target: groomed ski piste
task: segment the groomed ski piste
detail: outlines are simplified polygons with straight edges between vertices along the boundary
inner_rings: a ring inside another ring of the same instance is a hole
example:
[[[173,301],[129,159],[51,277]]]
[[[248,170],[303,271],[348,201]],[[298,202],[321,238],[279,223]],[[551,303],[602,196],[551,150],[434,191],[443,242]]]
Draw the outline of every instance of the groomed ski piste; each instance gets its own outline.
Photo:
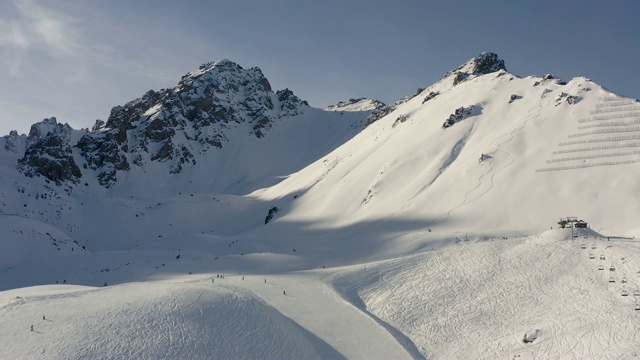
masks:
[[[0,295],[2,357],[8,359],[93,358],[97,359],[134,358],[146,359],[159,358],[339,359],[466,358],[493,359],[600,359],[637,358],[640,335],[640,310],[633,310],[640,302],[640,247],[631,239],[599,237],[589,233],[572,240],[570,230],[551,230],[535,236],[462,241],[455,245],[386,260],[334,268],[272,273],[235,272],[224,274],[174,275],[143,282],[135,282],[103,287],[90,287],[65,284],[37,286],[4,291]],[[204,261],[192,261],[191,267],[205,267]],[[536,334],[529,344],[522,341],[530,334]],[[597,259],[589,259],[591,253],[597,254]]]
[[[404,101],[348,140],[346,134],[359,116],[327,110],[326,127],[312,119],[322,111],[311,108],[302,119],[314,124],[313,135],[294,122],[274,128],[261,142],[248,137],[242,145],[225,147],[209,179],[207,167],[171,177],[156,163],[125,173],[121,182],[107,190],[92,182],[67,193],[38,178],[27,178],[14,170],[15,156],[0,150],[0,243],[0,359],[211,359],[640,359],[640,248],[639,205],[632,195],[640,192],[636,128],[640,121],[637,101],[620,97],[582,77],[565,82],[549,77],[520,77],[501,71],[471,77],[452,87],[453,73]],[[575,215],[588,222],[589,229],[558,229],[558,219]],[[286,142],[292,135],[299,144],[313,137],[305,154],[288,154]],[[463,113],[447,128],[442,121]]]

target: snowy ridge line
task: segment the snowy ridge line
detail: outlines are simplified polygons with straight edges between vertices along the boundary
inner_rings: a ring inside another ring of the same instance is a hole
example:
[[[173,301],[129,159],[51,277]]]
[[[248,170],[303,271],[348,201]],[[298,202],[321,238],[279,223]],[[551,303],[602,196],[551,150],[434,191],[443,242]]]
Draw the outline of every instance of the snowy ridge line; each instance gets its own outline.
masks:
[[[627,107],[613,108],[606,108],[594,110],[590,111],[590,114],[593,115],[603,113],[617,112],[628,111],[633,111],[640,110],[640,106],[625,106]]]
[[[565,142],[558,143],[558,146],[567,146],[580,144],[591,143],[607,142],[612,141],[622,141],[639,140],[640,136],[636,135],[631,135],[629,136],[621,136],[602,138],[595,139],[577,140]]]
[[[636,142],[637,143],[632,143],[619,145],[615,145],[601,146],[586,148],[579,148],[563,150],[553,151],[553,155],[556,155],[568,153],[581,152],[594,151],[603,150],[618,149],[623,148],[636,147],[640,146],[640,143]]]
[[[614,107],[632,105],[636,104],[636,100],[623,100],[625,101],[609,102],[599,104],[595,104],[597,109],[609,107]]]
[[[625,161],[605,162],[601,162],[589,164],[584,164],[569,166],[556,167],[542,168],[536,169],[536,172],[541,172],[558,171],[578,169],[594,167],[602,166],[623,165],[630,164],[634,164],[640,162],[637,160],[623,160]]]
[[[601,158],[617,157],[622,156],[627,156],[640,154],[640,151],[635,150],[630,152],[613,153],[607,154],[599,154],[580,156],[571,157],[546,160],[547,163],[563,162],[568,161],[583,160]]]
[[[619,121],[603,123],[597,123],[588,125],[580,126],[579,125],[578,130],[583,130],[592,128],[605,127],[612,127],[623,126],[636,125],[640,124],[640,119],[635,119],[637,120],[627,121]]]
[[[628,112],[630,113],[618,114],[607,115],[601,116],[597,116],[589,117],[581,119],[578,119],[578,123],[583,123],[595,121],[601,121],[606,120],[619,119],[631,117],[640,117],[640,112]]]
[[[640,131],[640,127],[629,127],[631,128],[619,129],[616,128],[612,129],[601,129],[583,133],[572,134],[568,135],[568,138],[575,138],[579,137],[595,135],[613,133],[635,132]]]

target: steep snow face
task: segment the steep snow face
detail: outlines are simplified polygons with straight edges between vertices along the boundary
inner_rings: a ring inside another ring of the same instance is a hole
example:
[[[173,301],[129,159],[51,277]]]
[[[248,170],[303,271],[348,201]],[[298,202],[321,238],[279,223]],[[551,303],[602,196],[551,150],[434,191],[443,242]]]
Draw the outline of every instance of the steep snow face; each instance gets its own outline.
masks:
[[[420,228],[480,232],[501,231],[534,232],[545,226],[554,226],[560,217],[580,216],[597,228],[614,229],[630,235],[640,231],[636,221],[640,208],[636,202],[629,202],[629,195],[640,191],[637,179],[640,175],[638,145],[640,106],[636,101],[617,96],[584,78],[578,78],[566,83],[551,76],[519,78],[503,70],[482,74],[471,70],[478,65],[474,59],[459,68],[471,74],[466,80],[454,85],[450,74],[435,84],[394,105],[388,113],[340,148],[274,187],[255,193],[259,197],[274,198],[293,193],[305,193],[281,214],[280,222],[302,222],[334,228],[345,227],[382,220],[401,223],[410,219]],[[502,62],[493,62],[492,70],[501,67]],[[626,211],[620,211],[619,204],[627,204]],[[443,129],[443,121],[451,124]]]
[[[371,111],[382,108],[385,104],[375,99],[363,98],[353,99],[353,98],[346,101],[342,101],[334,105],[330,105],[323,110],[327,111]]]

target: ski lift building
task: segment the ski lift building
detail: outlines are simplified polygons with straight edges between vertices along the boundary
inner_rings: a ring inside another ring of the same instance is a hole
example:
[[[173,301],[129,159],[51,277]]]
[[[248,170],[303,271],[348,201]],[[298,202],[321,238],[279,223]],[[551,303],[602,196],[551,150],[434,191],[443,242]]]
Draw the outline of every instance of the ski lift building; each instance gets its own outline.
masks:
[[[563,229],[568,227],[573,228],[588,228],[588,223],[582,220],[578,220],[578,218],[576,217],[569,217],[565,218],[561,218],[558,224]]]

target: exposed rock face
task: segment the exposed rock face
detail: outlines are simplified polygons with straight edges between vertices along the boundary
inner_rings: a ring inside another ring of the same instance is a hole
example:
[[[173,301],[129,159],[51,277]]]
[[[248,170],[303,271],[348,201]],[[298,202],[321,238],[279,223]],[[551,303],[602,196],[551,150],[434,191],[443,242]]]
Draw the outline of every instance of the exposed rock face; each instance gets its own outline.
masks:
[[[269,223],[273,218],[275,214],[279,211],[279,208],[277,207],[273,207],[271,208],[270,208],[267,215],[265,219],[265,225]]]
[[[375,122],[381,118],[389,114],[395,110],[398,104],[392,104],[382,108],[374,110],[367,118],[366,125],[368,126]]]
[[[500,71],[507,71],[503,60],[499,59],[497,54],[489,52],[484,52],[470,60],[461,66],[448,73],[445,77],[453,76],[453,87],[467,80],[472,77],[488,74]]]
[[[98,178],[101,185],[108,187],[116,183],[118,171],[127,171],[133,166],[142,166],[149,162],[166,162],[170,173],[180,173],[185,165],[194,165],[196,161],[193,154],[205,152],[212,148],[222,148],[225,142],[229,141],[228,132],[232,127],[247,126],[249,131],[258,138],[263,138],[280,118],[301,114],[308,105],[287,89],[273,93],[270,85],[259,68],[245,69],[228,60],[202,64],[198,70],[186,74],[174,88],[148,92],[141,97],[122,106],[115,106],[106,122],[98,120],[90,133],[85,134],[76,145],[85,159],[87,167],[98,172]]]
[[[19,160],[21,171],[29,176],[41,175],[58,184],[67,181],[77,183],[82,175],[74,160],[74,151],[85,159],[82,168],[95,172],[100,184],[108,188],[118,181],[118,173],[153,162],[166,164],[168,173],[180,173],[185,166],[197,164],[194,154],[202,154],[212,149],[222,148],[230,139],[230,132],[237,134],[245,131],[259,138],[264,138],[280,119],[302,114],[309,105],[300,99],[289,89],[274,92],[259,68],[246,69],[228,60],[202,64],[199,69],[184,75],[176,87],[157,91],[150,90],[141,97],[122,106],[113,107],[107,121],[97,120],[91,131],[86,130],[76,131],[65,125],[58,124],[55,118],[46,119],[32,126],[29,135],[20,137],[14,132],[5,137],[4,150],[17,153],[25,151],[24,157]]]
[[[73,157],[72,147],[69,144],[71,136],[74,131],[68,124],[58,124],[56,118],[52,117],[35,124],[31,128],[29,134],[26,139],[26,150],[24,155],[18,162],[18,169],[27,176],[31,177],[36,176],[43,176],[47,179],[54,182],[59,185],[68,181],[74,183],[78,183],[82,174]],[[14,131],[10,136],[14,141],[14,145],[20,139]]]
[[[59,185],[67,181],[77,184],[82,176],[81,172],[74,160],[71,148],[65,140],[57,134],[50,133],[28,147],[24,157],[19,160],[19,169],[27,176],[41,175]]]
[[[428,101],[433,99],[440,94],[438,93],[440,92],[434,91],[436,92],[432,91],[423,99],[422,104],[423,102],[423,104]]]
[[[474,65],[473,74],[476,75],[487,74],[495,72],[502,70],[507,71],[503,60],[499,59],[497,54],[489,52],[484,52],[477,57],[473,59]]]
[[[474,104],[476,105],[471,105],[467,107],[463,107],[457,108],[453,114],[451,114],[449,118],[443,123],[442,127],[446,129],[447,128],[453,126],[454,124],[467,118],[473,116],[480,114],[483,108],[478,104]]]

